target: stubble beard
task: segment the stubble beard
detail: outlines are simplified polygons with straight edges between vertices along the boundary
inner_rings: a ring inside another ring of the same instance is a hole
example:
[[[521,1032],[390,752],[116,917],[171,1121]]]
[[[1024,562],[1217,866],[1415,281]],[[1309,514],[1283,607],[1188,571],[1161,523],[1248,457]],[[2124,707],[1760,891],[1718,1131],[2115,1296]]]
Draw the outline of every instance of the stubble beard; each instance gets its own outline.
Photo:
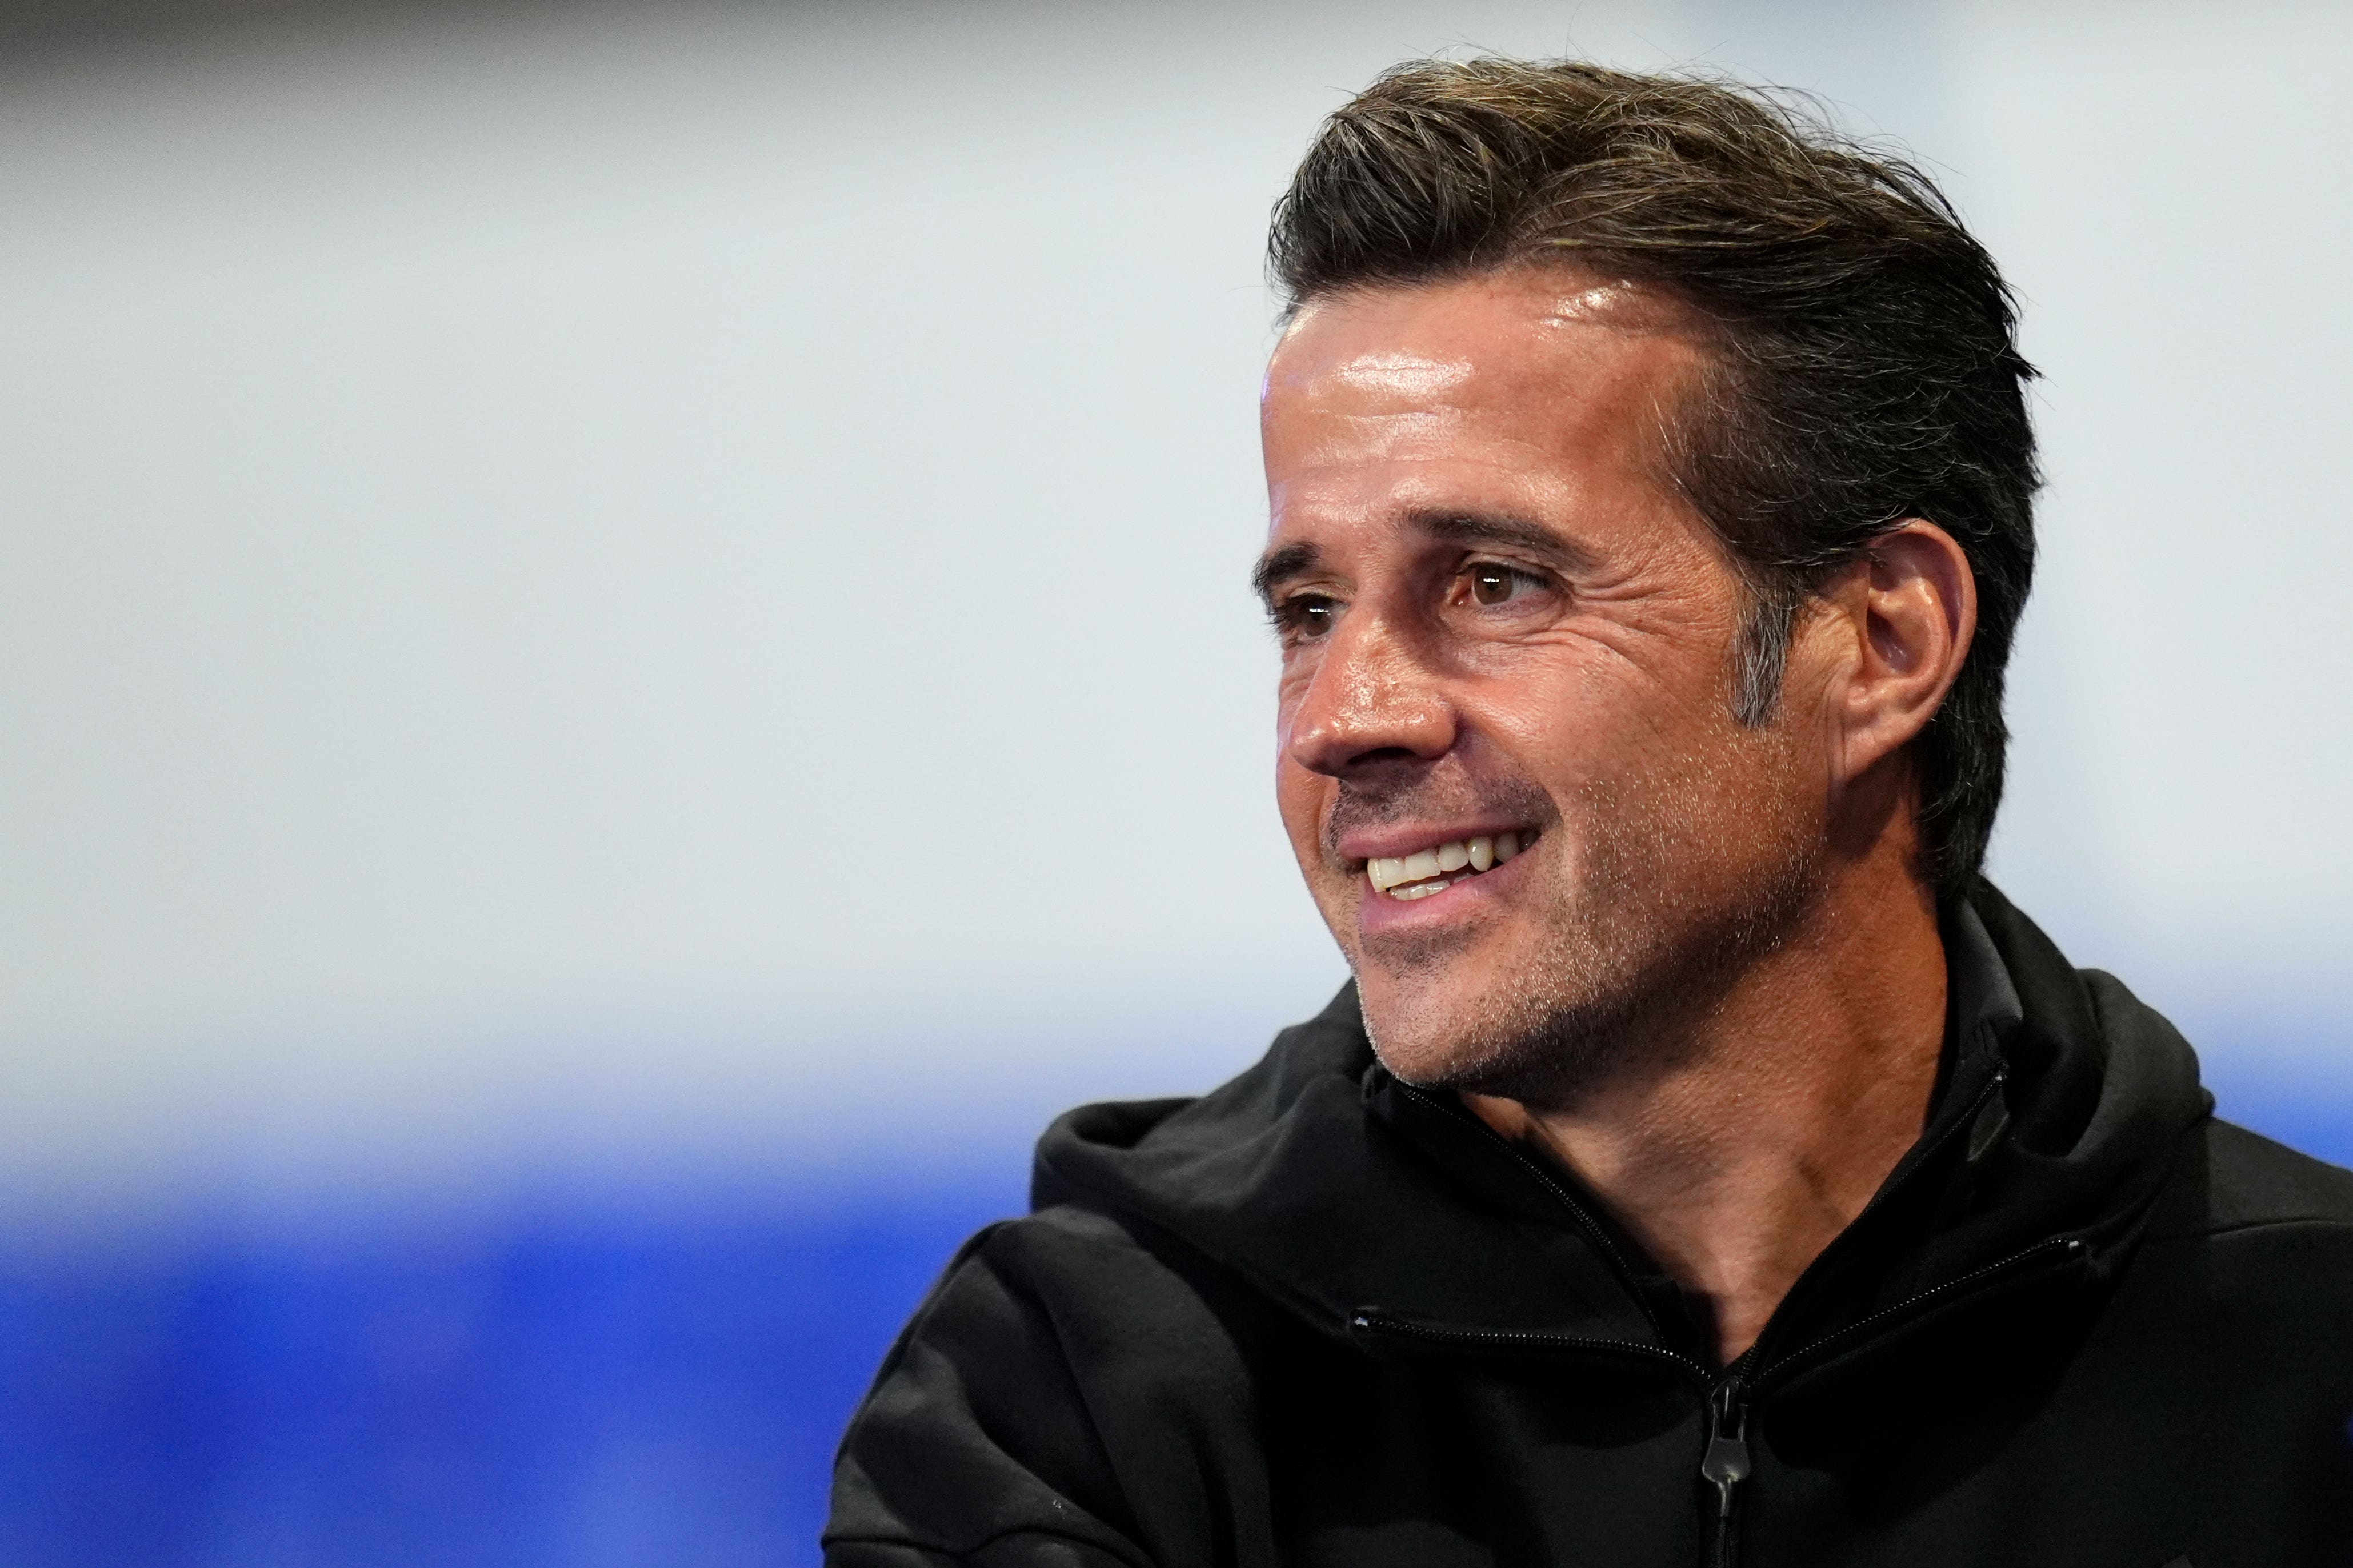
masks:
[[[1487,980],[1466,1005],[1451,971],[1463,942],[1448,938],[1386,942],[1375,954],[1354,954],[1360,978],[1368,955],[1385,973],[1389,986],[1418,996],[1398,1017],[1364,1017],[1376,1053],[1396,1076],[1418,1085],[1506,1098],[1543,1111],[1573,1111],[1612,1084],[1676,1068],[1699,1046],[1706,1022],[1743,974],[1786,942],[1820,891],[1820,839],[1794,824],[1779,824],[1761,843],[1756,832],[1700,831],[1636,804],[1674,798],[1656,787],[1620,792],[1588,788],[1567,818],[1547,828],[1553,886],[1539,942],[1500,981]],[[1729,880],[1692,873],[1710,864],[1736,869]]]

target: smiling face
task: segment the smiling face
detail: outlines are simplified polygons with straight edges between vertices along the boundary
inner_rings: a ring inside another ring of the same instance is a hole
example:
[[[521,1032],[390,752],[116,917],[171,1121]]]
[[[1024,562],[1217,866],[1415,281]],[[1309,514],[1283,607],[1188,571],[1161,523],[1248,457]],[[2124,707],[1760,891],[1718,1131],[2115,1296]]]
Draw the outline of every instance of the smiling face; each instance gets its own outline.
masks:
[[[1311,891],[1356,973],[1366,1021],[1384,1061],[1403,1079],[1547,1102],[1573,1099],[1642,1040],[1669,1040],[1790,924],[1811,893],[1826,833],[1827,745],[1818,708],[1793,699],[1762,727],[1733,718],[1733,653],[1741,602],[1737,583],[1707,526],[1664,477],[1661,426],[1703,361],[1672,309],[1639,292],[1558,270],[1526,270],[1439,284],[1352,292],[1311,303],[1295,320],[1270,364],[1262,416],[1272,527],[1259,574],[1282,643],[1277,795]]]

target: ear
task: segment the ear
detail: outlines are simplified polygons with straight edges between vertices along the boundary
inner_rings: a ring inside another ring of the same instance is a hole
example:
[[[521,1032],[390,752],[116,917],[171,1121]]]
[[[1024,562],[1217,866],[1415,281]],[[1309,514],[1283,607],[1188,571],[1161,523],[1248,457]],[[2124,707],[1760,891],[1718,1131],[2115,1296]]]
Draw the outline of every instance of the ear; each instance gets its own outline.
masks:
[[[1834,783],[1842,787],[1901,749],[1926,727],[1959,672],[1973,637],[1978,612],[1974,575],[1962,548],[1944,530],[1925,520],[1908,519],[1877,538],[1861,559],[1838,576],[1826,597],[1851,640],[1852,659],[1830,692]]]

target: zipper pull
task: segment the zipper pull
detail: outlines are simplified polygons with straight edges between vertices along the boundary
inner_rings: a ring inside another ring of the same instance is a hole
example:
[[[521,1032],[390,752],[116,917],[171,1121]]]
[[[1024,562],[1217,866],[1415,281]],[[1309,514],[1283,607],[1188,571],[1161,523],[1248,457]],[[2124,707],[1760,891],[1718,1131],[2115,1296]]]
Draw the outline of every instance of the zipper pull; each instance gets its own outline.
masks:
[[[1710,1438],[1701,1464],[1701,1477],[1717,1489],[1719,1522],[1728,1522],[1734,1511],[1736,1488],[1751,1472],[1751,1458],[1746,1436],[1746,1410],[1738,1376],[1726,1376],[1710,1394]]]

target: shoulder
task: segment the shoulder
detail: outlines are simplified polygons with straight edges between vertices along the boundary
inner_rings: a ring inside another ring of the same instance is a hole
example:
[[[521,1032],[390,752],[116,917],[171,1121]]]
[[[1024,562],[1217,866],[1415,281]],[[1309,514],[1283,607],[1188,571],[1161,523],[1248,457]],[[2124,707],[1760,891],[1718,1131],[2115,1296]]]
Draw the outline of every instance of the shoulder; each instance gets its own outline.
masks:
[[[1031,1314],[1050,1322],[1058,1352],[1082,1381],[1117,1384],[1132,1393],[1146,1385],[1166,1390],[1240,1380],[1245,1358],[1266,1331],[1270,1304],[1257,1288],[1183,1242],[1143,1222],[1075,1204],[1059,1204],[995,1227],[976,1243],[965,1267],[987,1277],[989,1288],[1019,1299]]]
[[[2174,1247],[2202,1243],[2244,1256],[2287,1248],[2323,1271],[2308,1282],[2316,1287],[2331,1278],[2353,1297],[2353,1172],[2306,1155],[2229,1121],[2210,1118],[2191,1131],[2150,1221],[2147,1241]]]
[[[1036,1413],[1048,1405],[1063,1415],[1092,1410],[1114,1419],[1120,1405],[1101,1395],[1221,1385],[1241,1378],[1237,1316],[1247,1314],[1248,1293],[1219,1270],[1176,1247],[1150,1247],[1128,1223],[1100,1211],[1063,1205],[990,1226],[966,1243],[906,1326],[878,1373],[877,1392],[896,1388],[967,1409]]]
[[[1020,1365],[1018,1382],[1026,1384],[1046,1362],[1066,1377],[1096,1373],[1102,1364],[1160,1344],[1182,1325],[1194,1339],[1215,1322],[1203,1300],[1217,1288],[1191,1260],[1146,1245],[1128,1224],[1101,1211],[1059,1204],[1031,1215],[994,1224],[966,1241],[907,1325],[881,1371],[881,1383],[913,1370],[908,1363],[930,1362],[959,1381],[988,1381]]]
[[[976,1237],[951,1269],[944,1289],[964,1275],[980,1276],[1052,1311],[1059,1320],[1090,1312],[1095,1304],[1133,1309],[1151,1301],[1195,1295],[1199,1270],[1164,1245],[1153,1246],[1140,1226],[1089,1205],[1064,1202],[995,1226]]]
[[[1209,1560],[1213,1524],[1252,1496],[1247,1456],[1255,1425],[1250,1382],[1228,1324],[1182,1260],[1162,1257],[1111,1215],[1060,1205],[979,1233],[958,1255],[899,1339],[844,1439],[837,1462],[829,1544],[840,1561],[851,1544],[932,1552],[963,1562],[994,1542],[1050,1542],[1076,1563]]]

